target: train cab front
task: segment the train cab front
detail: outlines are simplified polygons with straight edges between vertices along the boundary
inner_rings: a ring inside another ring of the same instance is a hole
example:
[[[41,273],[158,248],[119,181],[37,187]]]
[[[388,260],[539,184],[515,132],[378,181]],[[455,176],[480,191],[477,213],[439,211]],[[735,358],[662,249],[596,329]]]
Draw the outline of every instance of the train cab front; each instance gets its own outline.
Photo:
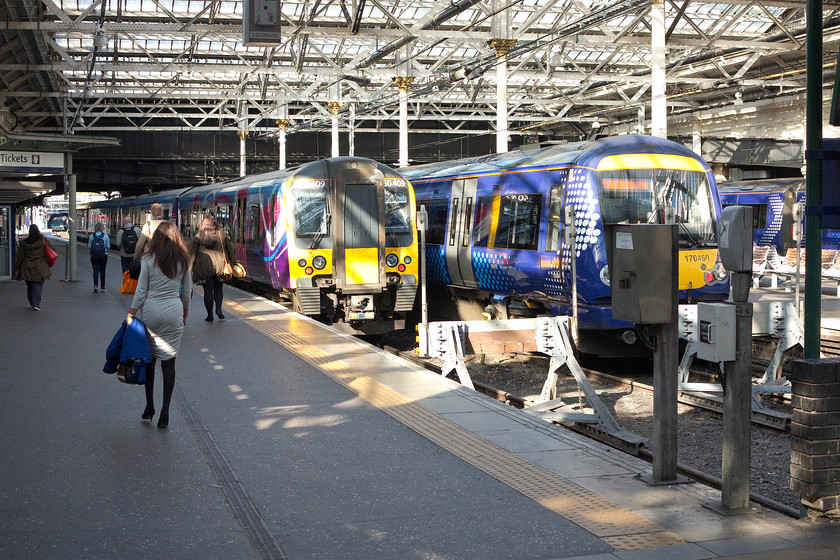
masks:
[[[292,299],[297,311],[320,319],[352,334],[377,335],[404,328],[406,314],[414,308],[419,276],[414,215],[414,198],[409,182],[381,164],[362,158],[336,158],[322,161],[325,180],[296,181],[292,189],[295,202],[294,250],[297,262],[290,272],[295,281]]]

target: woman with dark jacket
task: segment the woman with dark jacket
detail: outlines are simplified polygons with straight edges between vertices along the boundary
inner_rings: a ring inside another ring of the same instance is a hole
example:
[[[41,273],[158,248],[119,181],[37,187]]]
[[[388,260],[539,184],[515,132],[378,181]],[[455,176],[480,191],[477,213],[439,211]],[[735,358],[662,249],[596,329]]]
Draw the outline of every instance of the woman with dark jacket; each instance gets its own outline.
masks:
[[[215,303],[216,315],[221,319],[226,318],[222,312],[223,292],[223,285],[224,281],[222,276],[225,260],[233,266],[233,249],[230,239],[219,229],[217,221],[211,216],[207,216],[200,223],[197,235],[192,240],[190,247],[190,264],[193,282],[204,286],[204,303],[207,313],[206,321],[213,321],[213,308]]]
[[[40,311],[41,300],[44,282],[51,277],[51,269],[47,262],[45,254],[45,246],[49,244],[36,225],[32,224],[29,229],[29,235],[18,243],[15,266],[16,274],[16,279],[26,281],[27,289],[27,297],[32,309],[36,311]]]

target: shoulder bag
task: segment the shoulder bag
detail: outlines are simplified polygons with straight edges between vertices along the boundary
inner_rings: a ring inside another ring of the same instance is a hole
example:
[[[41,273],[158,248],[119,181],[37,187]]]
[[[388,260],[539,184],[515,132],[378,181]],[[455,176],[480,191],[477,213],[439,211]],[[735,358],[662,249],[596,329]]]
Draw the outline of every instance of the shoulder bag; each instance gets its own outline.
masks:
[[[220,275],[225,281],[229,281],[233,276],[233,270],[231,264],[228,262],[225,247],[222,236],[221,231],[217,231],[220,240],[221,246],[221,250],[224,257],[224,266],[221,274]]]
[[[49,267],[53,267],[57,259],[57,254],[50,246],[46,241],[44,242],[45,248],[45,255],[46,261]]]

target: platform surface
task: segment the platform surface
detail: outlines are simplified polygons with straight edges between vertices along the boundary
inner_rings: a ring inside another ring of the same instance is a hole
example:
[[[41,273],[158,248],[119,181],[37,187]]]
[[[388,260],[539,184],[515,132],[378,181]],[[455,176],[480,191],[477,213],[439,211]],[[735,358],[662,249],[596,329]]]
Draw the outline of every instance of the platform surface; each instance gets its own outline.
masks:
[[[78,282],[63,282],[64,246],[52,279],[46,284],[40,313],[28,308],[23,282],[0,281],[0,424],[3,428],[0,470],[0,558],[9,559],[357,559],[561,559],[611,560],[737,558],[743,560],[837,559],[840,555],[840,534],[836,525],[792,518],[757,505],[744,515],[721,515],[708,505],[720,504],[720,492],[697,483],[655,486],[644,484],[651,465],[476,393],[392,355],[242,291],[225,287],[225,321],[206,322],[200,292],[195,295],[176,366],[177,377],[168,430],[139,420],[145,401],[142,387],[125,385],[102,371],[106,346],[126,315],[132,296],[118,293],[119,258],[111,252],[106,293],[92,294],[87,251],[79,250]],[[160,409],[160,371],[156,375],[156,406]]]

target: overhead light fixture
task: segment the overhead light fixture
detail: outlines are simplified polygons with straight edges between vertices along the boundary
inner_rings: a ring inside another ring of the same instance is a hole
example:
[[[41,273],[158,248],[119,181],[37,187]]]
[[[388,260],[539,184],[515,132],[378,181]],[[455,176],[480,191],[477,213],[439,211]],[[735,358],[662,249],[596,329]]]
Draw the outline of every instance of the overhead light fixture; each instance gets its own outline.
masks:
[[[463,67],[449,74],[451,81],[456,82],[464,79],[473,80],[483,76],[486,70],[481,65],[473,68]]]

